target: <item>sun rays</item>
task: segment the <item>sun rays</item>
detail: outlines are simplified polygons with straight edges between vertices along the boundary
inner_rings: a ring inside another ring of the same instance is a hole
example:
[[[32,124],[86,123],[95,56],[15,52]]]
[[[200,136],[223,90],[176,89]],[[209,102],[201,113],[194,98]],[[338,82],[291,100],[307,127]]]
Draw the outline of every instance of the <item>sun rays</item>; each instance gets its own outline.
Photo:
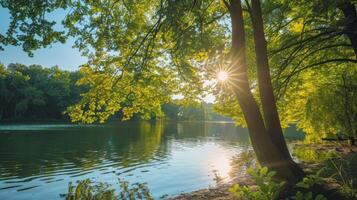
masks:
[[[227,54],[219,54],[206,61],[204,70],[206,74],[205,77],[208,86],[213,89],[212,94],[218,94],[222,92],[227,92],[233,94],[239,91],[244,92],[244,89],[241,87],[249,87],[249,82],[247,86],[246,74],[244,68],[243,62],[240,57],[233,59]]]
[[[228,72],[221,70],[223,71],[219,71],[217,74],[217,80],[221,82],[222,82],[226,81],[229,77],[229,76]]]
[[[231,90],[238,87],[238,82],[242,81],[241,80],[240,78],[240,74],[238,71],[238,66],[240,65],[234,64],[234,65],[231,63],[226,61],[222,61],[218,63],[217,64],[214,73],[216,77],[216,82],[220,88],[221,87],[223,89],[227,89]]]

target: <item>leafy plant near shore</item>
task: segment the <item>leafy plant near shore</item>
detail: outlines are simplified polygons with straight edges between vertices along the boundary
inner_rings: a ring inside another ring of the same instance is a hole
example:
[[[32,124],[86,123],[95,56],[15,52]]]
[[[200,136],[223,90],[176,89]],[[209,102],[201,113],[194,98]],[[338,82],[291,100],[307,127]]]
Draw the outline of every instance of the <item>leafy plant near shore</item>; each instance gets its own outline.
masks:
[[[344,166],[342,166],[348,162],[346,160],[342,161],[342,163],[338,164],[337,162],[332,159],[331,158],[330,162],[332,165],[332,166],[336,172],[330,176],[333,178],[340,184],[341,188],[341,192],[351,199],[357,199],[357,191],[354,187],[354,183],[353,179],[346,171]]]
[[[129,200],[134,200],[138,199],[143,200],[153,200],[153,198],[151,194],[149,189],[145,183],[136,183],[130,186],[129,187],[129,182],[120,180],[119,181],[121,191],[119,195],[120,198],[118,199]]]
[[[283,182],[277,182],[272,179],[275,175],[277,173],[273,171],[269,172],[267,168],[265,167],[260,168],[256,170],[250,167],[247,171],[252,177],[257,186],[258,187],[253,189],[246,186],[242,186],[238,184],[236,184],[228,190],[234,195],[232,196],[239,198],[247,199],[266,200],[276,199],[278,196],[282,188],[285,183]]]
[[[114,189],[110,189],[110,188],[109,184],[105,183],[99,183],[95,185],[92,185],[93,182],[89,179],[86,179],[81,181],[77,181],[77,186],[73,186],[71,182],[69,184],[68,189],[68,193],[61,196],[64,196],[66,200],[82,200],[80,199],[97,200],[101,199],[104,200],[113,200],[117,197],[115,197]]]
[[[243,186],[236,184],[229,189],[233,196],[239,199],[252,200],[266,200],[277,199],[285,184],[285,182],[274,181],[273,178],[277,172],[271,171],[270,173],[266,167],[256,169],[255,171],[254,168],[250,168],[246,171],[251,175],[256,187]],[[298,191],[294,195],[289,197],[288,199],[295,200],[325,200],[326,198],[321,194],[314,195],[311,189],[314,185],[322,183],[322,179],[320,176],[321,170],[315,174],[304,177],[302,181],[296,184],[295,187]]]
[[[69,183],[68,192],[67,194],[61,195],[61,197],[65,197],[66,200],[125,200],[134,200],[138,199],[143,200],[153,200],[153,199],[147,186],[143,183],[137,183],[130,186],[128,181],[124,181],[119,179],[119,183],[120,191],[119,195],[115,195],[115,190],[107,183],[100,183],[94,184],[90,179],[86,179],[81,181],[77,181],[77,185],[73,187],[72,183]]]
[[[293,152],[294,156],[298,158],[298,159],[308,163],[311,163],[322,162],[337,156],[336,152],[334,150],[318,151],[317,152],[316,147],[306,146],[300,145],[293,149]]]
[[[303,193],[299,191],[295,194],[295,195],[290,198],[293,200],[326,200],[326,199],[323,195],[319,194],[314,197],[312,192]]]
[[[290,197],[290,199],[295,200],[326,200],[326,198],[321,194],[317,194],[315,197],[311,189],[312,187],[318,184],[322,184],[323,180],[321,176],[320,175],[322,171],[322,169],[321,169],[315,174],[309,175],[303,178],[303,180],[297,183],[295,186],[298,190],[295,195]]]

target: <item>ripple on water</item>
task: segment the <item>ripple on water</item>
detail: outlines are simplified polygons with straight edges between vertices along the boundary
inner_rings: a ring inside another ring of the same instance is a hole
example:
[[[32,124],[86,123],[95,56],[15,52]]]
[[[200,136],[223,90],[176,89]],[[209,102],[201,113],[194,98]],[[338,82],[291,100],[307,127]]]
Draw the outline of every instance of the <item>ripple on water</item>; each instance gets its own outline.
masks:
[[[41,185],[37,185],[35,186],[27,187],[19,189],[16,190],[20,192],[22,191],[29,190],[40,186]]]
[[[172,195],[214,185],[212,170],[216,170],[220,173],[226,172],[230,161],[229,157],[239,153],[243,149],[249,147],[249,137],[244,133],[240,134],[232,124],[215,124],[193,123],[155,125],[134,123],[125,125],[111,126],[88,126],[61,124],[37,125],[16,125],[0,126],[0,199],[59,199],[59,195],[67,191],[68,183],[89,178],[97,182],[105,181],[111,184],[117,184],[118,178],[130,181],[130,183],[147,182],[149,187],[155,198],[167,194]],[[1,134],[5,131],[14,134]]]
[[[12,189],[13,188],[21,187],[21,185],[11,185],[13,186],[8,186],[0,188],[0,190]]]

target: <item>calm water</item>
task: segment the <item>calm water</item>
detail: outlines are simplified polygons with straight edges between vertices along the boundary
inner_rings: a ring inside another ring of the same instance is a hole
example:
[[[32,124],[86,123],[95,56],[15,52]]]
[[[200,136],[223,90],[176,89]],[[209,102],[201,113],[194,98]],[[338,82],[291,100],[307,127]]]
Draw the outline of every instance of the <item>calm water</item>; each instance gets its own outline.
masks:
[[[171,123],[129,122],[114,124],[85,126],[61,124],[19,125],[0,125],[0,200],[23,199],[60,199],[59,194],[65,193],[69,182],[89,178],[94,181],[107,182],[117,188],[118,178],[132,182],[146,182],[155,198],[165,195],[173,195],[215,185],[214,177],[215,173],[229,181],[230,164],[232,157],[250,148],[249,137],[246,129],[237,127],[229,123]],[[295,130],[290,130],[289,136],[296,136]]]

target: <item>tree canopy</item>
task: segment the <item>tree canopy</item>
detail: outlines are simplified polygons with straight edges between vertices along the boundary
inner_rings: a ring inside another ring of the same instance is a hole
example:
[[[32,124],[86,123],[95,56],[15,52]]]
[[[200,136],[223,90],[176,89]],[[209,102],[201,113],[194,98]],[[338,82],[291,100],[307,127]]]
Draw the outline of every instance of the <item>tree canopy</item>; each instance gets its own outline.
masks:
[[[89,123],[105,120],[119,110],[123,110],[127,119],[138,113],[148,117],[152,115],[162,115],[161,105],[172,101],[172,96],[178,95],[185,97],[182,102],[195,100],[207,90],[216,95],[216,110],[232,117],[241,125],[245,124],[238,105],[229,91],[204,83],[204,79],[211,75],[211,69],[206,69],[207,64],[217,65],[217,57],[227,52],[231,45],[231,29],[228,21],[229,14],[222,0],[202,0],[186,1],[156,0],[119,1],[105,0],[97,1],[65,0],[33,1],[19,1],[1,0],[1,6],[8,9],[11,15],[11,20],[6,34],[0,36],[0,45],[19,45],[31,56],[36,49],[47,46],[55,42],[64,42],[70,37],[75,38],[75,45],[90,61],[81,67],[81,71],[84,75],[76,84],[86,85],[89,89],[77,104],[69,108],[67,112],[73,121],[79,121]],[[265,30],[275,91],[284,124],[297,123],[305,130],[309,130],[312,126],[306,127],[306,123],[308,110],[298,108],[303,107],[310,108],[307,98],[317,96],[312,92],[321,86],[319,81],[313,81],[308,78],[320,79],[326,77],[335,88],[341,81],[341,73],[348,74],[355,80],[354,72],[356,65],[356,47],[354,35],[356,19],[354,1],[345,0],[339,1],[328,0],[303,2],[280,0],[269,0],[262,3]],[[248,17],[251,13],[249,2],[245,2],[243,6],[245,11],[244,17],[248,19],[245,24],[246,34],[252,35],[251,22]],[[249,65],[254,66],[253,41],[247,36]],[[256,86],[255,77],[256,71],[254,67],[250,67],[249,72],[252,80],[250,84],[254,91]],[[49,15],[53,12],[66,12],[64,19],[54,19]],[[58,23],[62,23],[63,28],[56,27]],[[33,104],[42,104],[39,99]],[[41,93],[36,95],[41,100]]]
[[[173,95],[180,95],[190,99],[197,96],[202,86],[202,81],[198,76],[198,66],[208,54],[224,47],[225,43],[226,26],[222,20],[226,12],[220,1],[131,1],[66,1],[52,0],[54,1],[40,2],[34,1],[29,4],[22,1],[1,1],[2,6],[9,9],[12,19],[6,35],[2,35],[1,43],[5,44],[20,45],[31,55],[35,49],[46,46],[53,42],[62,42],[69,37],[74,37],[76,41],[75,45],[82,53],[90,58],[90,62],[80,68],[85,77],[77,83],[89,86],[89,91],[84,94],[80,102],[69,109],[68,113],[74,121],[80,121],[88,123],[96,121],[104,121],[122,107],[126,117],[130,118],[134,113],[161,115],[160,105],[169,102]],[[65,29],[59,31],[55,29],[55,21],[48,18],[48,14],[57,10],[69,13],[61,21]]]
[[[82,77],[77,70],[77,72],[70,72],[61,70],[56,66],[51,68],[47,68],[37,65],[26,66],[21,64],[10,64],[6,69],[2,64],[0,67],[0,119],[24,119],[35,118],[62,119],[64,118],[63,113],[69,105],[74,104],[80,100],[80,94],[87,90],[83,87],[76,87],[75,82]]]

